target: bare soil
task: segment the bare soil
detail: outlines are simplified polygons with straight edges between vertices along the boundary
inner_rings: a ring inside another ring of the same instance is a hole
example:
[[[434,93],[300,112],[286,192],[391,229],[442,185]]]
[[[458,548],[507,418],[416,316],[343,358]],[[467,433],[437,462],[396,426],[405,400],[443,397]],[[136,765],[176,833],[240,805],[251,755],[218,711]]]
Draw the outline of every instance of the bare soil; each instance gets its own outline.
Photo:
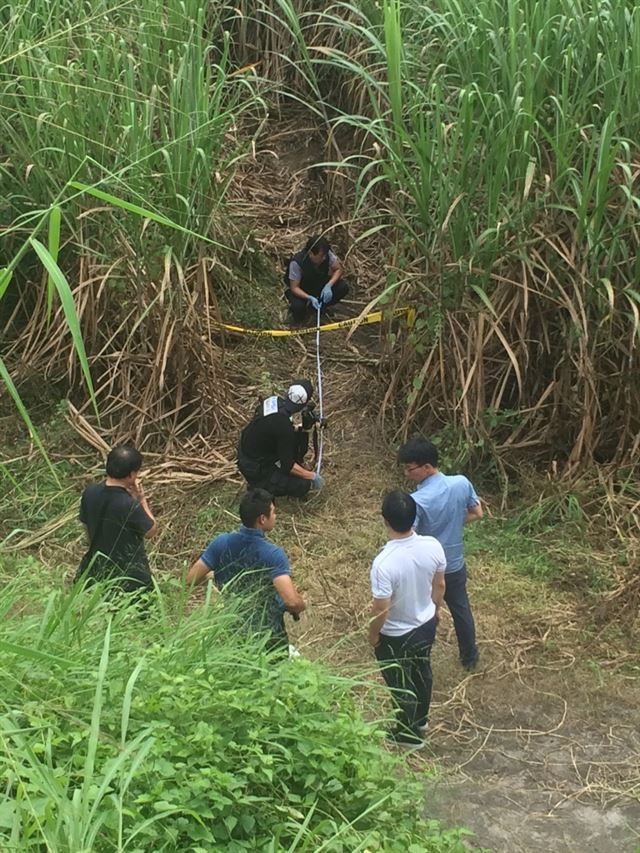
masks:
[[[427,781],[425,813],[447,825],[463,825],[473,832],[468,845],[500,851],[634,851],[640,849],[640,694],[636,675],[615,665],[616,650],[592,640],[588,614],[579,597],[557,592],[547,584],[521,577],[496,554],[470,560],[470,591],[477,621],[482,666],[471,676],[460,668],[451,622],[443,622],[433,658],[435,686],[428,751],[407,760],[417,772],[439,770],[436,782]],[[304,505],[280,505],[280,541],[286,546],[311,606],[305,619],[290,629],[304,655],[322,658],[336,668],[372,672],[372,658],[364,639],[369,598],[368,567],[385,538],[378,513],[382,492],[399,483],[391,450],[380,443],[369,419],[359,419],[357,404],[348,404],[336,373],[330,373],[326,381],[329,410],[338,424],[328,436],[325,491]],[[623,641],[617,650],[622,660],[628,652]],[[335,410],[331,404],[335,386],[338,399]]]

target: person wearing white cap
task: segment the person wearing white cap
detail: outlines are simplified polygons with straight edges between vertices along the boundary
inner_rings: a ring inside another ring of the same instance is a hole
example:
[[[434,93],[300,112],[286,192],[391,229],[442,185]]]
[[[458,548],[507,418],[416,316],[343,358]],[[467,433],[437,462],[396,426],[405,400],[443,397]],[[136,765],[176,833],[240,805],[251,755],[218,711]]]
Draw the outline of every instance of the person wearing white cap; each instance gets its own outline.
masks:
[[[305,497],[310,490],[321,488],[323,481],[319,474],[304,467],[303,462],[309,443],[309,431],[316,421],[312,406],[313,386],[307,379],[295,381],[289,386],[286,396],[271,396],[261,401],[255,410],[253,419],[241,432],[238,448],[238,468],[250,487],[264,488],[275,496]],[[298,413],[302,413],[302,427],[294,427],[293,416]]]

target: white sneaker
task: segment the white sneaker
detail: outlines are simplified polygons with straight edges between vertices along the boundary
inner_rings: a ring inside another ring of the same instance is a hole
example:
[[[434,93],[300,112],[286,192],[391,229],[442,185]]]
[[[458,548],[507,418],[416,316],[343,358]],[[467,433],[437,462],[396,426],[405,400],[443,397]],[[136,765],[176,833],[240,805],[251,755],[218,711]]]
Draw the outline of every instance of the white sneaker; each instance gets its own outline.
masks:
[[[423,726],[419,726],[417,727],[417,731],[423,736],[421,737],[425,737],[429,726],[428,720]]]

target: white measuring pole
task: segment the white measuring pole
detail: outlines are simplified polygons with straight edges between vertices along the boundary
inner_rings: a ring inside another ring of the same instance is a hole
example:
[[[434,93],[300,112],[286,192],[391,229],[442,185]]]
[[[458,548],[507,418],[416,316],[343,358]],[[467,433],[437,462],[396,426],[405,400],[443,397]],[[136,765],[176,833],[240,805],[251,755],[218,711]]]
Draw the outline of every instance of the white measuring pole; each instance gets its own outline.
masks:
[[[323,400],[322,373],[320,355],[320,322],[321,310],[320,306],[317,310],[316,349],[317,386],[318,390],[319,411],[320,421],[318,455],[316,465],[316,473],[320,474],[323,452],[323,444],[324,430],[322,426],[324,416],[323,413]]]

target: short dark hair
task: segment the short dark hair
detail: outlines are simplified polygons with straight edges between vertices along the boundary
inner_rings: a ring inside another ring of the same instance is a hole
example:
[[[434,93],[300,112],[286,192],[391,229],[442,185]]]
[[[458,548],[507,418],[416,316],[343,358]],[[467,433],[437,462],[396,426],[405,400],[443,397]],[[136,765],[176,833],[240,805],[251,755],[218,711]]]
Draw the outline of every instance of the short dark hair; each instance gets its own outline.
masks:
[[[404,533],[410,531],[415,521],[417,510],[416,503],[410,494],[399,490],[394,490],[385,495],[382,505],[382,513],[383,517],[394,531],[398,533]]]
[[[249,527],[254,527],[260,515],[269,515],[274,501],[273,495],[269,492],[260,488],[252,488],[247,491],[241,500],[239,510],[240,518],[244,526]]]
[[[418,437],[413,437],[401,446],[398,452],[398,461],[403,464],[415,463],[421,465],[429,464],[434,467],[438,467],[438,449],[433,443],[425,439]]]
[[[109,452],[106,462],[106,472],[108,476],[117,479],[122,479],[128,476],[133,472],[139,471],[142,467],[143,462],[143,458],[139,451],[134,447],[130,445],[118,445]]]
[[[311,251],[315,254],[322,250],[326,255],[330,250],[330,245],[327,239],[320,235],[314,235],[308,238],[304,251],[308,255]]]

